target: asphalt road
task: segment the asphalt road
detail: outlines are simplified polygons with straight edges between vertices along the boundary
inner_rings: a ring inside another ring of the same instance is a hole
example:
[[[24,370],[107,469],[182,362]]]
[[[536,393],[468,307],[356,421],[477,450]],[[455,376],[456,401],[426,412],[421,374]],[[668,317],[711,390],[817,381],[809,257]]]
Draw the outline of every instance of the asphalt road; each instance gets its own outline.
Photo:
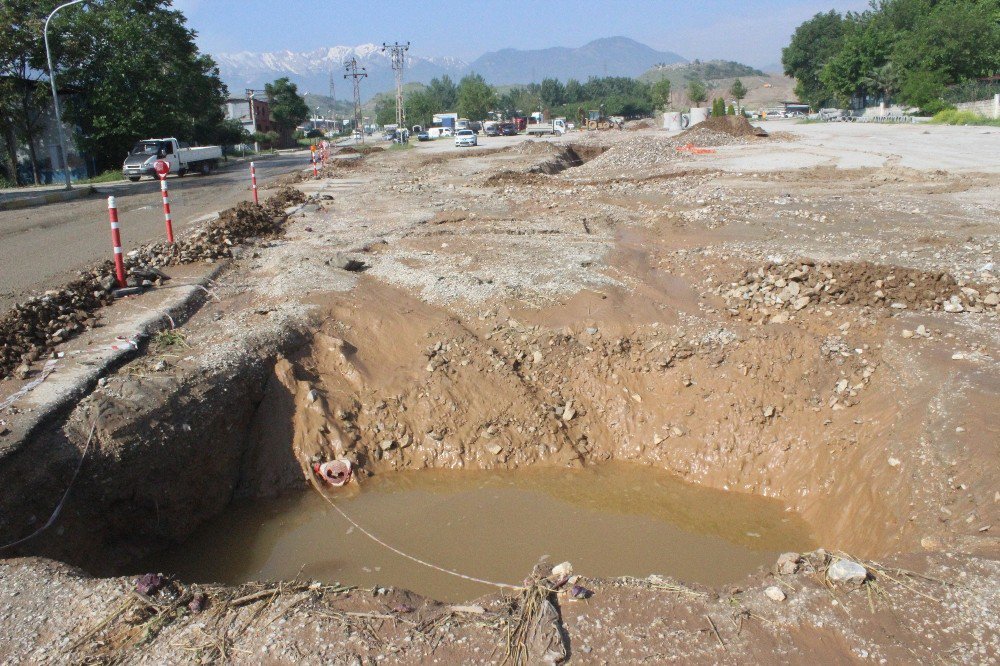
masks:
[[[99,185],[97,194],[73,201],[18,210],[0,212],[0,314],[30,294],[56,287],[75,277],[75,272],[112,256],[106,197],[113,194],[117,199],[123,245],[126,252],[140,244],[166,238],[159,183],[148,178],[137,183],[124,182]],[[209,176],[190,175],[183,178],[169,177],[168,181],[175,234],[181,234],[198,219],[250,198],[248,162],[224,166]],[[262,186],[277,176],[310,166],[308,151],[257,161],[258,186]],[[262,199],[268,194],[261,191]]]

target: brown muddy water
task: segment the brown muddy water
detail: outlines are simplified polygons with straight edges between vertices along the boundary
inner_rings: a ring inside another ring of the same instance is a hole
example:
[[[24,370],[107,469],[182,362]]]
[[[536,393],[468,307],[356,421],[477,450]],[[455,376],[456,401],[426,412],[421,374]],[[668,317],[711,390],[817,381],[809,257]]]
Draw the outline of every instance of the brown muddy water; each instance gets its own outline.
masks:
[[[774,500],[698,487],[654,468],[612,462],[582,470],[547,468],[501,471],[429,470],[390,473],[365,480],[361,487],[331,497],[354,520],[391,545],[414,556],[475,577],[518,585],[543,556],[553,562],[572,561],[576,573],[592,577],[667,575],[684,581],[715,585],[735,582],[759,567],[772,564],[779,552],[813,547],[807,523]],[[465,601],[495,590],[415,564],[381,547],[351,525],[314,491],[276,499],[232,506],[226,513],[202,527],[190,540],[133,568],[175,574],[189,582],[239,583],[253,580],[302,578],[370,587],[375,585],[403,587],[443,601]]]

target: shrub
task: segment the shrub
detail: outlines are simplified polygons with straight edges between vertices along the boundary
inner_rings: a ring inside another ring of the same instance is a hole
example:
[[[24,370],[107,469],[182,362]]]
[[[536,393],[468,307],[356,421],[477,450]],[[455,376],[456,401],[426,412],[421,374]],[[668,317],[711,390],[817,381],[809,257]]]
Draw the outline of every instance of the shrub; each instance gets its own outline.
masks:
[[[931,121],[937,124],[958,125],[989,126],[995,126],[1000,127],[1000,119],[989,119],[969,111],[953,109],[947,109],[936,113]]]

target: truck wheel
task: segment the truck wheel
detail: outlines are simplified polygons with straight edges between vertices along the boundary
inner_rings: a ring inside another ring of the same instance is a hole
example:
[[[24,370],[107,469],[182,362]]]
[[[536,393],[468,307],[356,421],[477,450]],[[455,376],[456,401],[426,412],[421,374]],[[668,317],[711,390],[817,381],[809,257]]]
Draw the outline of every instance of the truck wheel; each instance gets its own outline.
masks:
[[[209,175],[212,170],[212,164],[209,162],[204,162],[200,167],[200,173],[203,175]]]
[[[129,176],[128,179],[129,181],[133,182],[137,182],[141,179],[140,178],[139,176]]]
[[[178,170],[177,174],[179,178],[181,178],[187,173],[187,169],[186,168],[182,168]]]

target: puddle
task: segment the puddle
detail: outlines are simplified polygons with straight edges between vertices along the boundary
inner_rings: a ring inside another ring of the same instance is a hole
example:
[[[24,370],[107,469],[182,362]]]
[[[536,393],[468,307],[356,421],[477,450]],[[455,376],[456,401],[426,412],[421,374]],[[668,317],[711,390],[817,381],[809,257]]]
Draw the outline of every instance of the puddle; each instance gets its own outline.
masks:
[[[582,470],[541,468],[512,471],[429,470],[388,474],[366,480],[360,492],[333,498],[354,520],[398,549],[450,569],[489,580],[519,584],[543,555],[555,562],[571,560],[577,573],[595,577],[660,573],[687,581],[716,585],[737,581],[760,566],[772,564],[781,551],[810,549],[812,543],[806,523],[774,500],[698,487],[649,467],[613,463]],[[494,590],[419,566],[379,546],[350,525],[313,491],[279,499],[233,506],[227,513],[202,527],[189,541],[132,569],[178,574],[187,582],[219,582],[233,584],[253,580],[303,578],[363,586],[401,586],[444,601],[466,601]]]

